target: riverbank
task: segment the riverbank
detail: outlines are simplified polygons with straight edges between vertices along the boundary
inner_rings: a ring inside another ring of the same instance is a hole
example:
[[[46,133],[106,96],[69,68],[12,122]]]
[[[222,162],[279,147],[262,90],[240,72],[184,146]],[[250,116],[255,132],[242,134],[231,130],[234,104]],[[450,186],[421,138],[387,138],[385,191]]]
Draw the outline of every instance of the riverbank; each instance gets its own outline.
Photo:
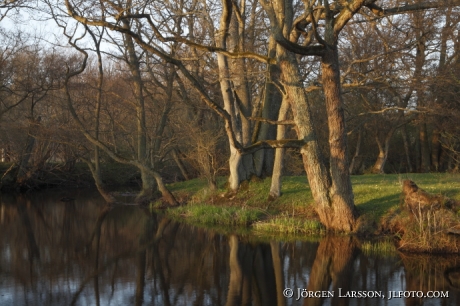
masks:
[[[260,235],[275,235],[279,237],[319,236],[327,233],[318,220],[312,204],[313,200],[306,178],[302,177],[283,177],[283,195],[274,201],[267,201],[270,184],[270,178],[254,181],[244,185],[238,194],[230,198],[226,197],[224,188],[211,193],[204,180],[194,180],[173,184],[169,186],[184,205],[166,210],[166,214],[173,218],[198,226],[228,228],[247,231]],[[449,228],[460,223],[460,216],[456,208],[441,210],[423,218],[415,219],[404,208],[401,181],[411,179],[427,192],[460,201],[460,174],[435,173],[431,174],[369,175],[353,176],[352,180],[356,206],[360,215],[354,234],[371,238],[388,235],[396,238],[399,247],[407,251],[436,252],[456,253],[460,247],[457,247],[457,236],[444,233]],[[443,244],[435,247],[431,242],[435,238]],[[157,207],[160,203],[152,203],[152,208]],[[223,178],[218,186],[224,186]],[[448,244],[448,249],[443,245]]]
[[[81,162],[67,165],[56,163],[47,163],[36,169],[31,168],[32,172],[22,191],[39,190],[58,187],[60,188],[64,187],[79,188],[94,187],[94,180],[88,166]],[[116,163],[101,163],[101,171],[104,182],[107,186],[114,188],[118,186],[138,186],[141,184],[140,179],[140,173],[134,166]],[[5,192],[17,190],[19,188],[16,183],[17,165],[10,163],[0,163],[0,190]]]

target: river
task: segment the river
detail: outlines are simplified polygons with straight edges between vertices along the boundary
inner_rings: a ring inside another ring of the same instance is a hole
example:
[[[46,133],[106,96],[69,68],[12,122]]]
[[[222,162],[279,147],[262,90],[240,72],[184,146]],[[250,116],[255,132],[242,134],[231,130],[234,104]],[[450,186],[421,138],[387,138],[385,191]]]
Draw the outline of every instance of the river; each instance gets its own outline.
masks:
[[[455,305],[460,305],[460,256],[433,256],[395,253],[390,255],[377,254],[369,255],[361,250],[361,241],[353,237],[326,237],[320,240],[308,239],[293,241],[262,240],[250,235],[227,235],[171,221],[142,207],[126,205],[107,207],[95,191],[74,189],[40,192],[23,195],[0,195],[0,305],[230,305]]]

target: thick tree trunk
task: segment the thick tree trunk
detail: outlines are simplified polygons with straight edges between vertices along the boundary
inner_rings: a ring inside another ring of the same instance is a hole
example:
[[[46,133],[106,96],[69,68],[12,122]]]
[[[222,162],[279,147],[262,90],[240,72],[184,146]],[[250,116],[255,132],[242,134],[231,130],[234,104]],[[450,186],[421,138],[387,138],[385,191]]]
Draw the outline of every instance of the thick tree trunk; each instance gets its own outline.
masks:
[[[343,109],[341,109],[340,85],[338,71],[332,71],[338,68],[338,58],[335,59],[336,65],[327,64],[332,59],[326,58],[323,69],[323,86],[329,87],[326,91],[328,108],[329,124],[332,130],[330,135],[331,151],[331,167],[332,181],[321,157],[318,143],[315,132],[309,103],[306,96],[295,55],[280,48],[279,58],[285,90],[291,105],[299,139],[303,139],[306,143],[301,150],[303,161],[318,214],[322,223],[330,230],[343,231],[347,232],[352,231],[355,221],[355,215],[352,191],[347,162],[345,128],[343,118]],[[341,148],[342,144],[346,147]]]
[[[338,229],[346,231],[351,231],[355,222],[355,214],[354,197],[349,172],[346,131],[340,81],[340,74],[337,45],[337,41],[334,44],[327,47],[321,61],[323,89],[326,101],[326,108],[328,120],[329,134],[330,158],[330,172],[332,184],[330,194],[332,202],[327,205],[321,205],[317,210],[321,218],[328,228]],[[330,217],[332,212],[333,218]]]
[[[141,176],[141,189],[136,198],[140,202],[148,200],[153,197],[153,194],[156,186],[154,177],[151,175],[151,171],[145,166],[139,168]]]
[[[295,55],[281,49],[279,53],[279,58],[283,81],[285,85],[286,94],[291,106],[295,123],[297,127],[298,138],[303,139],[306,143],[301,150],[307,175],[315,202],[319,206],[330,204],[329,192],[330,180],[326,169],[322,160],[315,131],[313,127],[313,121],[309,103],[307,100],[298,68],[298,64]]]
[[[326,40],[331,45],[326,47],[322,59],[322,74],[329,128],[329,138],[331,157],[329,174],[322,160],[312,118],[311,109],[307,99],[296,56],[279,45],[277,50],[278,58],[281,67],[283,84],[287,96],[290,101],[295,123],[297,127],[298,138],[303,140],[307,143],[301,149],[303,161],[315,203],[315,207],[321,221],[328,229],[347,232],[352,231],[355,223],[355,212],[350,177],[348,171],[346,136],[340,85],[340,72],[338,62],[337,44],[333,28],[333,21],[329,20],[326,26]],[[273,6],[277,21],[271,20],[272,30],[283,32],[284,37],[289,37],[294,14],[291,2],[275,1]],[[263,2],[264,8],[268,8],[268,2]]]
[[[230,174],[228,180],[228,187],[229,191],[234,193],[238,191],[241,179],[240,180],[241,176],[240,169],[242,158],[241,154],[234,148],[231,147],[230,150],[229,166]]]

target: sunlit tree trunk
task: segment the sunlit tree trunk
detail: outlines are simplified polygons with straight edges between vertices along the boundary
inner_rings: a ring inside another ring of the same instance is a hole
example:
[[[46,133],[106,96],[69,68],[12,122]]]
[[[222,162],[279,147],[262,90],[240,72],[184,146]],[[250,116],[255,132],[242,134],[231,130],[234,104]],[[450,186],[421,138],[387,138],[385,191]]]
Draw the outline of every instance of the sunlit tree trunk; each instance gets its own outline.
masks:
[[[328,45],[325,49],[325,53],[321,61],[323,89],[325,97],[327,115],[328,119],[330,156],[329,165],[331,180],[331,184],[330,192],[331,202],[320,204],[317,210],[321,220],[328,228],[348,231],[352,231],[355,221],[355,214],[354,197],[349,172],[347,139],[340,80],[340,72],[337,45],[337,42],[332,33],[327,33],[333,29],[329,29],[327,24],[325,40]]]
[[[324,94],[326,99],[326,106],[329,130],[330,160],[330,167],[328,172],[321,157],[317,137],[314,129],[310,103],[307,99],[296,56],[279,45],[277,52],[282,74],[283,85],[291,105],[299,139],[303,139],[306,143],[301,150],[304,165],[312,194],[316,204],[315,208],[322,223],[330,230],[347,231],[352,231],[355,221],[355,211],[353,193],[348,168],[347,143],[340,80],[340,73],[338,59],[337,43],[331,32],[333,24],[326,25],[326,40],[328,44],[321,59],[322,78]],[[274,6],[279,24],[283,24],[283,30],[287,37],[291,28],[293,13],[292,7],[282,1],[276,1]]]
[[[329,195],[330,181],[329,176],[322,160],[315,131],[313,126],[313,122],[309,102],[306,97],[299,71],[297,61],[295,55],[284,50],[278,51],[282,74],[282,78],[285,85],[286,94],[291,106],[292,111],[298,134],[298,138],[305,140],[306,143],[301,150],[305,168],[314,199],[318,207],[328,206],[332,203]],[[325,221],[329,224],[329,219],[320,220]]]
[[[219,73],[219,79],[221,91],[224,103],[224,108],[231,117],[232,128],[238,141],[242,143],[242,131],[238,119],[238,110],[236,107],[236,103],[231,81],[230,69],[227,57],[220,53],[217,53],[217,58]],[[241,180],[241,169],[242,155],[230,143],[229,171],[228,188],[231,192],[235,192],[239,189],[239,185]],[[219,48],[227,49],[227,39],[231,18],[232,4],[227,1],[221,1],[224,5],[220,21],[220,28],[216,38],[216,42]]]
[[[238,131],[241,135],[241,143],[244,147],[252,144],[251,123],[249,120],[252,108],[250,91],[249,90],[249,83],[246,70],[247,62],[246,58],[239,58],[235,59],[229,59],[229,66],[231,73],[231,82],[234,94],[233,102],[235,105],[238,126]],[[228,38],[229,42],[230,50],[236,52],[245,52],[244,40],[245,30],[245,21],[246,0],[236,1],[233,10],[239,10],[238,14],[241,16],[241,20],[237,20],[236,14],[232,14],[229,30]],[[247,154],[242,157],[242,162],[240,166],[240,172],[241,176],[240,180],[246,180],[255,174],[254,163],[251,154]]]
[[[273,170],[269,195],[269,199],[275,199],[281,196],[282,184],[282,177],[284,165],[285,148],[276,148],[275,151],[275,156]],[[286,120],[287,113],[289,108],[289,104],[286,98],[283,98],[282,104],[279,112],[278,121]],[[277,125],[277,140],[285,139],[286,129],[286,125]]]

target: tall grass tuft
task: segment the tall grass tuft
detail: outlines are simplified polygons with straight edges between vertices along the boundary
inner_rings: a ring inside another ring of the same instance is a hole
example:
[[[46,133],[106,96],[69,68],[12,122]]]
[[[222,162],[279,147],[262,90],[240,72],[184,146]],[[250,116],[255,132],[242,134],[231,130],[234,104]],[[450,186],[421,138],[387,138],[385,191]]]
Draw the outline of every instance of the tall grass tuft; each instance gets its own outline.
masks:
[[[304,219],[286,215],[288,214],[283,214],[267,220],[254,223],[253,227],[256,231],[263,232],[273,233],[288,234],[301,234],[320,235],[325,233],[325,229],[323,225],[318,221],[313,219]]]
[[[460,248],[457,237],[445,233],[450,229],[458,225],[458,218],[454,212],[446,209],[432,210],[423,211],[419,206],[419,211],[413,214],[410,222],[406,225],[404,233],[399,243],[402,250],[428,252],[458,252]]]
[[[259,209],[233,207],[219,206],[214,206],[202,204],[195,204],[197,205],[184,206],[168,210],[168,214],[176,219],[183,219],[188,222],[194,224],[199,224],[211,226],[213,225],[228,226],[247,226],[263,217],[265,213]]]

